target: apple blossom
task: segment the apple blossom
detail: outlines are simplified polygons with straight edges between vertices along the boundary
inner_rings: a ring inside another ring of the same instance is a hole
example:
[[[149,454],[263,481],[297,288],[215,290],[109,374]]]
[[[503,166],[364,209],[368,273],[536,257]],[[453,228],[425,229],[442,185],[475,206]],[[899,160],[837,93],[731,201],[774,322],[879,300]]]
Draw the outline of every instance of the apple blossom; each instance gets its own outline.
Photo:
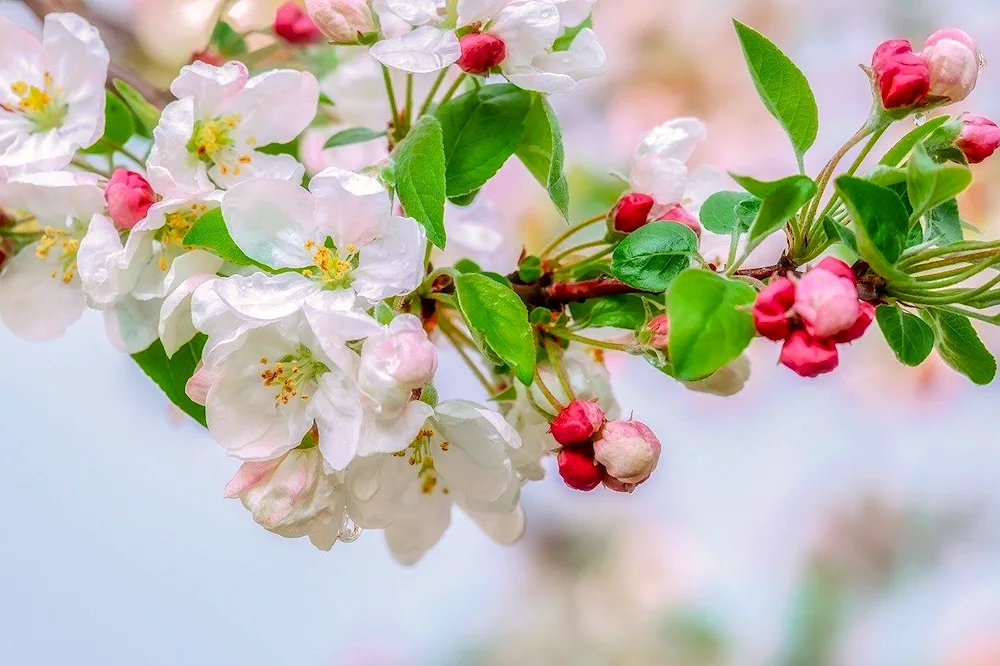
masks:
[[[560,451],[557,457],[557,462],[559,474],[567,486],[575,490],[590,491],[602,483],[605,473],[604,468],[594,460],[593,450],[571,448]]]
[[[125,169],[120,168],[115,171],[105,187],[104,193],[108,208],[108,215],[119,230],[130,230],[141,220],[145,218],[150,207],[155,201],[156,195],[149,183],[141,174]]]
[[[952,103],[964,101],[971,93],[977,84],[982,58],[977,42],[967,33],[958,29],[942,29],[931,35],[927,40],[920,57],[929,64],[930,95],[943,98]]]
[[[665,213],[660,218],[661,221],[671,221],[676,222],[685,226],[692,230],[700,238],[702,231],[701,223],[689,212],[682,205],[676,205]]]
[[[437,368],[437,359],[436,348],[430,341],[419,318],[409,314],[396,316],[384,332],[368,338],[362,350],[361,371],[371,385],[387,385],[400,388],[407,391],[419,388],[432,380]]]
[[[648,343],[651,348],[662,351],[666,350],[668,346],[669,324],[667,316],[664,314],[653,317],[646,326],[646,330],[649,335],[649,339]]]
[[[39,171],[59,169],[69,164],[76,150],[93,145],[103,135],[105,123],[105,102],[104,87],[109,65],[109,56],[97,30],[78,15],[66,13],[51,13],[46,16],[41,40],[9,19],[0,17],[0,161],[0,171]]]
[[[965,116],[962,120],[961,130],[955,145],[972,165],[981,163],[993,155],[1000,146],[1000,128],[993,121],[981,116]]]
[[[818,267],[807,272],[796,285],[794,309],[811,335],[819,337],[831,337],[849,328],[857,319],[859,310],[857,290],[853,282],[830,271]]]
[[[648,479],[658,464],[661,447],[660,442],[648,427],[638,421],[609,421],[605,426],[600,437],[594,444],[594,460],[605,467],[608,476],[626,485],[637,485]]]
[[[872,68],[876,87],[883,106],[887,109],[916,106],[924,102],[930,90],[931,81],[929,65],[925,60],[913,52],[910,42],[905,40],[889,40],[878,47],[873,55]]]
[[[647,194],[635,193],[628,193],[620,198],[610,213],[613,230],[623,233],[631,233],[649,222],[649,216],[655,204],[653,197]]]
[[[323,37],[322,33],[309,16],[294,0],[290,0],[280,6],[276,12],[273,25],[273,32],[286,41],[293,44],[308,44],[322,41]]]
[[[551,425],[551,432],[554,439],[563,446],[586,443],[600,431],[606,421],[604,413],[596,402],[588,400],[574,400],[556,416]]]
[[[858,316],[851,326],[835,335],[833,339],[838,344],[845,344],[853,342],[862,337],[873,322],[875,318],[875,306],[867,302],[859,302],[859,307]]]
[[[288,70],[272,70],[251,78],[244,64],[234,61],[218,67],[199,62],[185,66],[171,85],[171,92],[179,99],[167,106],[154,133],[154,143],[148,162],[148,179],[156,191],[179,190],[191,193],[201,193],[228,188],[255,178],[279,178],[298,182],[304,173],[303,167],[292,156],[265,154],[258,149],[269,144],[290,142],[309,125],[316,113],[319,93],[317,80],[311,73]]]
[[[512,544],[521,538],[524,528],[524,517],[519,505],[520,480],[511,463],[510,452],[521,447],[518,433],[497,413],[465,400],[450,400],[438,405],[424,427],[409,445],[398,452],[357,459],[347,470],[345,482],[349,515],[363,528],[384,529],[386,541],[394,557],[403,564],[414,564],[437,542],[448,527],[453,506],[457,505],[473,518],[491,538],[502,544]]]
[[[461,56],[457,62],[458,67],[467,73],[483,75],[488,73],[503,62],[507,56],[505,43],[496,36],[480,33],[469,33],[460,39]]]
[[[370,0],[306,0],[306,6],[310,16],[318,29],[333,43],[351,45],[349,44],[370,43],[378,38],[379,28],[378,18],[370,6]]]

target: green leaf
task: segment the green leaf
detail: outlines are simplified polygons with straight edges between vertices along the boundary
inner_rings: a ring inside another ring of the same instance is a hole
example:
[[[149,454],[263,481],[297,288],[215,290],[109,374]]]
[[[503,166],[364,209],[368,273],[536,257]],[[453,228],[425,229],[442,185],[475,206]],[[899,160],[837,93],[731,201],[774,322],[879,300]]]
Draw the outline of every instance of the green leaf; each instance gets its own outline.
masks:
[[[457,206],[464,207],[470,206],[474,202],[480,191],[481,190],[476,190],[467,194],[456,197],[450,197],[449,201]]]
[[[861,179],[843,175],[836,182],[836,189],[846,203],[857,226],[858,236],[857,240],[859,253],[880,275],[887,278],[897,273],[893,267],[904,249],[909,229],[908,215],[901,199],[889,189]]]
[[[553,44],[552,51],[556,52],[565,51],[569,49],[572,43],[582,30],[593,26],[592,16],[588,16],[583,22],[576,26],[566,29],[563,35],[558,38]]]
[[[518,269],[518,275],[521,281],[525,283],[531,283],[541,278],[544,274],[541,259],[536,256],[526,256],[520,263]]]
[[[743,234],[748,228],[754,218],[747,218],[739,214],[737,207],[744,203],[753,199],[753,197],[744,192],[723,191],[711,195],[703,204],[700,210],[700,221],[703,227],[711,232],[722,235]]]
[[[902,184],[905,186],[907,178],[907,173],[906,169],[897,167],[890,167],[883,165],[877,165],[863,175],[864,179],[881,186],[891,188]]]
[[[882,165],[895,167],[902,163],[917,144],[921,143],[923,139],[931,134],[949,120],[949,116],[942,116],[928,121],[912,130],[898,141],[886,154],[879,163]]]
[[[935,338],[933,330],[919,317],[905,311],[897,306],[891,305],[882,305],[876,309],[876,320],[888,344],[901,363],[913,367],[920,365],[928,356],[933,349]]]
[[[462,274],[456,280],[456,292],[460,308],[470,329],[477,333],[494,352],[509,365],[516,376],[525,385],[532,384],[536,360],[535,344],[526,306],[513,291],[487,276],[474,274]]]
[[[218,21],[216,24],[210,39],[210,45],[222,56],[234,56],[246,54],[248,50],[246,43],[242,36],[225,21]]]
[[[432,116],[423,116],[394,151],[395,156],[396,192],[407,215],[415,219],[425,228],[429,241],[443,250],[447,241],[444,221],[445,201],[445,160],[442,129],[437,119]]]
[[[246,266],[252,265],[267,269],[267,267],[253,260],[244,253],[231,237],[223,218],[221,208],[216,208],[207,212],[194,222],[184,237],[183,244],[186,246],[203,248],[217,255],[227,262],[237,265]]]
[[[611,264],[612,273],[619,279],[635,288],[653,292],[662,292],[668,287],[673,279],[690,265],[691,255],[697,251],[698,239],[694,232],[684,225],[674,222],[656,222],[645,225],[627,236],[614,251]]]
[[[338,132],[328,139],[324,146],[325,149],[366,142],[388,136],[386,131],[379,131],[362,127],[354,127]]]
[[[449,198],[462,196],[481,188],[515,152],[525,131],[525,122],[532,105],[532,94],[510,84],[484,86],[445,103],[437,110],[436,115],[443,128],[446,160],[447,194]]]
[[[956,371],[966,376],[976,385],[986,385],[992,382],[996,375],[997,369],[996,360],[984,345],[967,317],[959,314],[934,308],[929,308],[923,311],[930,319],[936,333],[938,351],[944,361]]]
[[[586,328],[609,327],[631,330],[635,330],[646,324],[646,310],[641,297],[629,294],[587,300],[581,303],[574,303],[569,306],[572,314],[575,328]]]
[[[524,134],[516,151],[516,155],[535,178],[547,191],[553,203],[566,220],[569,216],[569,187],[564,173],[565,153],[558,119],[544,95],[535,94],[531,108],[526,118]]]
[[[935,207],[953,199],[970,185],[973,177],[971,170],[963,166],[943,165],[936,164],[927,153],[922,144],[918,144],[914,149],[909,159],[907,173],[907,186],[909,199],[916,217]]]
[[[768,111],[776,118],[788,134],[800,165],[806,152],[815,142],[818,131],[818,108],[812,91],[806,78],[798,67],[774,44],[752,28],[733,20],[750,73],[759,95]]]
[[[167,357],[161,342],[158,340],[145,350],[131,356],[140,367],[161,389],[174,404],[202,425],[206,425],[205,408],[193,402],[185,393],[186,383],[193,375],[201,356],[207,337],[199,334],[189,343],[180,348],[171,358]]]
[[[749,192],[763,201],[755,219],[748,230],[747,246],[744,251],[745,257],[766,238],[783,226],[816,194],[817,185],[808,176],[791,176],[774,182],[765,182],[741,176],[734,176]]]
[[[120,79],[115,79],[112,84],[138,120],[140,126],[145,129],[147,136],[151,136],[152,131],[157,127],[162,112],[145,99],[139,92],[126,82]]]
[[[930,210],[926,215],[928,225],[927,234],[928,238],[939,237],[944,244],[959,242],[964,239],[963,227],[957,200],[953,199]]]
[[[111,154],[122,148],[136,133],[135,119],[129,107],[116,95],[107,90],[106,95],[105,120],[105,130],[103,136],[92,146],[82,151],[89,154]]]
[[[475,262],[469,259],[460,259],[454,266],[455,270],[461,273],[478,273],[482,272],[481,267]]]
[[[852,230],[843,225],[838,223],[828,216],[823,218],[823,226],[827,237],[835,241],[839,240],[857,255],[859,254],[857,240],[856,236]]]
[[[713,272],[699,269],[692,269],[683,272],[675,279],[667,295],[668,316],[670,321],[668,349],[675,376],[681,381],[695,381],[709,376],[739,356],[756,333],[749,309],[756,297],[756,291],[746,283],[727,279]]]

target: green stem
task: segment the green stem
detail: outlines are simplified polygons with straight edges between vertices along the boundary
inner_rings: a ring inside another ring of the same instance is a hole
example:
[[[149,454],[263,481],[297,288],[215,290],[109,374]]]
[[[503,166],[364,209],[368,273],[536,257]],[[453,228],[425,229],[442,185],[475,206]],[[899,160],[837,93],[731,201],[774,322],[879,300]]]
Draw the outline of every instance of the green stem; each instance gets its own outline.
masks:
[[[560,265],[558,271],[561,275],[572,269],[584,265],[589,264],[602,259],[613,252],[615,248],[612,245],[599,252],[572,263]]]
[[[565,393],[571,402],[576,399],[563,365],[561,359],[562,350],[549,337],[543,337],[543,343],[548,354],[548,358]]]
[[[552,335],[563,339],[607,350],[631,353],[632,347],[627,345],[599,340],[582,336],[560,329],[548,329],[547,332]]]
[[[406,82],[406,86],[405,123],[407,130],[412,126],[414,98],[414,77],[412,73],[407,73]]]
[[[440,330],[449,341],[472,373],[486,390],[491,397],[496,393],[496,388],[466,351],[464,342],[460,336],[459,332],[444,313],[439,313],[438,322]]]
[[[561,412],[565,407],[554,395],[544,382],[537,367],[536,367],[534,376],[535,380],[535,383],[541,392],[557,412]]]
[[[467,76],[467,74],[463,73],[457,77],[453,84],[446,92],[439,105],[443,105],[451,100],[462,84]]]
[[[581,250],[599,247],[606,245],[605,241],[601,239],[580,244],[572,247],[553,257],[552,261],[557,263],[561,260]]]
[[[890,126],[884,123],[880,128],[876,129],[853,163],[844,175],[851,176],[855,174]],[[822,221],[825,216],[831,212],[840,199],[839,194],[834,193],[831,197],[826,206],[811,223],[809,234],[811,237],[818,226],[822,225]],[[832,179],[832,172],[829,177]]]
[[[928,257],[919,259],[919,263],[915,263],[913,260],[900,262],[897,266],[902,270],[914,274],[962,263],[973,263],[981,259],[986,259],[1000,257],[1000,248],[991,248],[973,252],[969,251],[949,257],[930,261],[935,256],[939,256],[939,254],[933,254]]]
[[[88,172],[102,176],[106,178],[110,178],[110,174],[98,168],[93,166],[82,159],[74,156],[71,163],[75,166]]]
[[[425,115],[428,111],[433,102],[435,96],[449,73],[449,68],[444,68],[435,80],[419,112],[418,117]]]
[[[383,78],[390,104],[393,122],[393,124],[397,126],[397,129],[402,120],[399,113],[392,81],[390,71],[387,66],[382,65]]]
[[[563,242],[573,235],[582,230],[607,218],[608,211],[588,219],[569,227],[560,234],[543,249],[539,255],[540,258],[544,259],[550,254]]]

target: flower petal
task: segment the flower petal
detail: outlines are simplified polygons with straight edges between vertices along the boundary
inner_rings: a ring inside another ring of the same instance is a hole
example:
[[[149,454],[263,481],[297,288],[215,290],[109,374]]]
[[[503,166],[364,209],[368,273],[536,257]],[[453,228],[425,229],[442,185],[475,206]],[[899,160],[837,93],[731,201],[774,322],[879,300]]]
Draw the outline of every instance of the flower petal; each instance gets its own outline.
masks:
[[[493,19],[511,0],[458,0],[457,7],[458,16],[457,19],[457,25],[463,27]]]
[[[254,136],[257,144],[262,146],[274,143],[287,143],[293,140],[306,129],[316,116],[319,97],[319,85],[313,73],[278,68],[251,78],[245,89],[236,96],[232,103],[232,110],[241,113],[242,117],[239,127],[240,132]]]
[[[424,495],[413,513],[404,520],[394,522],[385,529],[386,542],[393,556],[399,563],[407,566],[415,564],[439,541],[450,524],[452,503],[442,493],[433,493],[428,495]]]
[[[699,143],[707,138],[708,132],[707,127],[704,122],[697,118],[691,117],[681,117],[665,123],[651,130],[642,138],[636,152],[634,160],[638,160],[648,155],[656,155],[660,157],[685,162],[692,156]]]
[[[372,56],[384,65],[412,73],[429,73],[438,71],[458,61],[461,56],[461,47],[454,31],[442,30],[432,26],[424,26],[395,38],[380,41],[373,45],[370,50]]]
[[[435,410],[434,423],[441,437],[450,443],[446,450],[433,451],[435,466],[450,489],[465,497],[479,501],[490,502],[501,497],[514,476],[506,448],[511,436],[516,437],[516,432],[506,423],[500,428],[490,419],[485,417],[486,409],[468,401],[453,400],[439,404]]]
[[[154,144],[147,161],[147,176],[152,187],[161,194],[173,196],[178,193],[194,194],[215,191],[215,187],[208,177],[205,164],[188,151],[187,144],[194,130],[194,101],[189,97],[168,104],[162,113],[159,123],[153,132]]]
[[[251,258],[273,268],[301,268],[314,265],[312,254],[305,246],[311,241],[321,247],[326,238],[314,226],[315,200],[312,194],[295,184],[279,179],[259,179],[238,184],[225,194],[222,201],[223,216],[231,236],[238,246]]]
[[[58,275],[53,279],[51,272],[62,267],[55,262],[40,260],[36,255],[37,243],[26,247],[6,262],[0,275],[0,318],[10,331],[22,339],[37,341],[49,341],[60,337],[70,325],[79,319],[85,307],[84,298],[78,276],[64,284]]]
[[[57,171],[20,175],[5,182],[0,179],[0,202],[5,208],[29,211],[42,223],[63,224],[68,217],[87,221],[94,215],[105,211],[104,190],[99,186],[96,174]]]
[[[355,289],[359,295],[374,302],[389,297],[410,293],[420,285],[424,275],[423,260],[427,241],[424,229],[412,218],[391,217],[385,235],[360,250],[358,268],[353,272]]]
[[[687,184],[688,172],[684,163],[674,159],[661,157],[655,154],[648,154],[634,163],[630,173],[630,181],[634,191],[652,196],[656,204],[653,211],[654,216],[659,212],[663,212],[682,201]]]
[[[235,275],[217,282],[214,287],[216,292],[226,305],[240,317],[253,319],[264,322],[275,322],[296,313],[301,308],[308,298],[319,290],[319,286],[298,273],[291,272],[274,275],[258,272],[248,276]]]
[[[178,99],[193,98],[196,119],[205,119],[219,115],[223,112],[220,108],[226,99],[231,98],[247,86],[249,75],[246,65],[237,61],[230,61],[221,66],[216,66],[200,61],[196,61],[183,67],[171,85],[170,90]]]
[[[359,248],[367,245],[385,233],[391,211],[391,203],[388,193],[379,181],[370,177],[334,167],[330,167],[317,174],[310,183],[309,189],[317,198],[316,206],[317,222],[333,239],[338,248],[343,249],[350,243]]]
[[[171,357],[183,346],[192,340],[198,332],[193,324],[191,307],[192,295],[199,286],[214,278],[214,274],[204,273],[192,275],[182,282],[164,299],[161,306],[158,333],[167,356]]]
[[[506,57],[503,64],[511,67],[528,66],[538,56],[544,53],[552,45],[559,35],[561,28],[558,10],[552,5],[542,0],[530,0],[525,2],[516,2],[508,5],[501,10],[495,23],[489,26],[488,33],[500,38],[506,46]]]

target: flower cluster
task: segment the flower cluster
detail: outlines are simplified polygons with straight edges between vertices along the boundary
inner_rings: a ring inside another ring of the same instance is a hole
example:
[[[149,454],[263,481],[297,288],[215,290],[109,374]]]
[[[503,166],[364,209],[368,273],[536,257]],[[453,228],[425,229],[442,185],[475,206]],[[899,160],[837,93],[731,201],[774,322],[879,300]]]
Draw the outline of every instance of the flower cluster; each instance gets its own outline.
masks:
[[[1000,323],[984,311],[1000,303],[999,278],[968,282],[1000,262],[1000,242],[966,240],[957,198],[973,179],[968,165],[986,160],[1000,146],[1000,128],[982,117],[934,118],[909,133],[870,173],[858,170],[892,122],[966,98],[978,77],[979,50],[965,32],[940,31],[918,56],[902,41],[881,46],[873,60],[877,112],[814,179],[803,172],[772,182],[687,165],[709,130],[695,117],[672,119],[646,133],[632,158],[625,192],[606,201],[601,213],[568,227],[535,255],[524,251],[514,267],[495,258],[503,242],[486,186],[508,160],[519,158],[568,221],[570,200],[560,125],[546,94],[567,91],[607,67],[590,18],[595,0],[311,0],[278,8],[263,57],[227,26],[173,79],[170,103],[154,105],[123,80],[106,84],[110,60],[97,31],[75,14],[47,15],[41,38],[0,18],[1,42],[18,55],[0,64],[0,318],[16,335],[36,341],[56,338],[89,307],[103,313],[111,341],[134,360],[241,465],[223,493],[242,502],[258,525],[287,538],[307,537],[322,550],[356,538],[361,530],[380,530],[397,560],[414,564],[442,537],[457,506],[498,543],[515,543],[525,530],[521,491],[553,465],[571,489],[632,492],[655,472],[662,445],[646,424],[621,417],[603,356],[618,352],[638,357],[691,390],[727,397],[745,388],[751,369],[746,350],[755,334],[783,342],[781,362],[809,378],[836,368],[839,345],[858,339],[875,319],[900,361],[918,366],[937,345],[944,360],[978,384],[992,381],[997,368],[968,319]],[[795,66],[761,35],[737,23],[758,89],[791,138],[799,162],[816,137],[812,94]],[[438,350],[452,347],[493,405],[441,397]],[[841,158],[867,138],[855,165],[835,179]],[[767,248],[780,248],[771,265],[747,266]],[[309,147],[357,146],[349,158]],[[579,233],[602,226],[601,238],[572,244]],[[828,255],[852,257],[853,267]]]

